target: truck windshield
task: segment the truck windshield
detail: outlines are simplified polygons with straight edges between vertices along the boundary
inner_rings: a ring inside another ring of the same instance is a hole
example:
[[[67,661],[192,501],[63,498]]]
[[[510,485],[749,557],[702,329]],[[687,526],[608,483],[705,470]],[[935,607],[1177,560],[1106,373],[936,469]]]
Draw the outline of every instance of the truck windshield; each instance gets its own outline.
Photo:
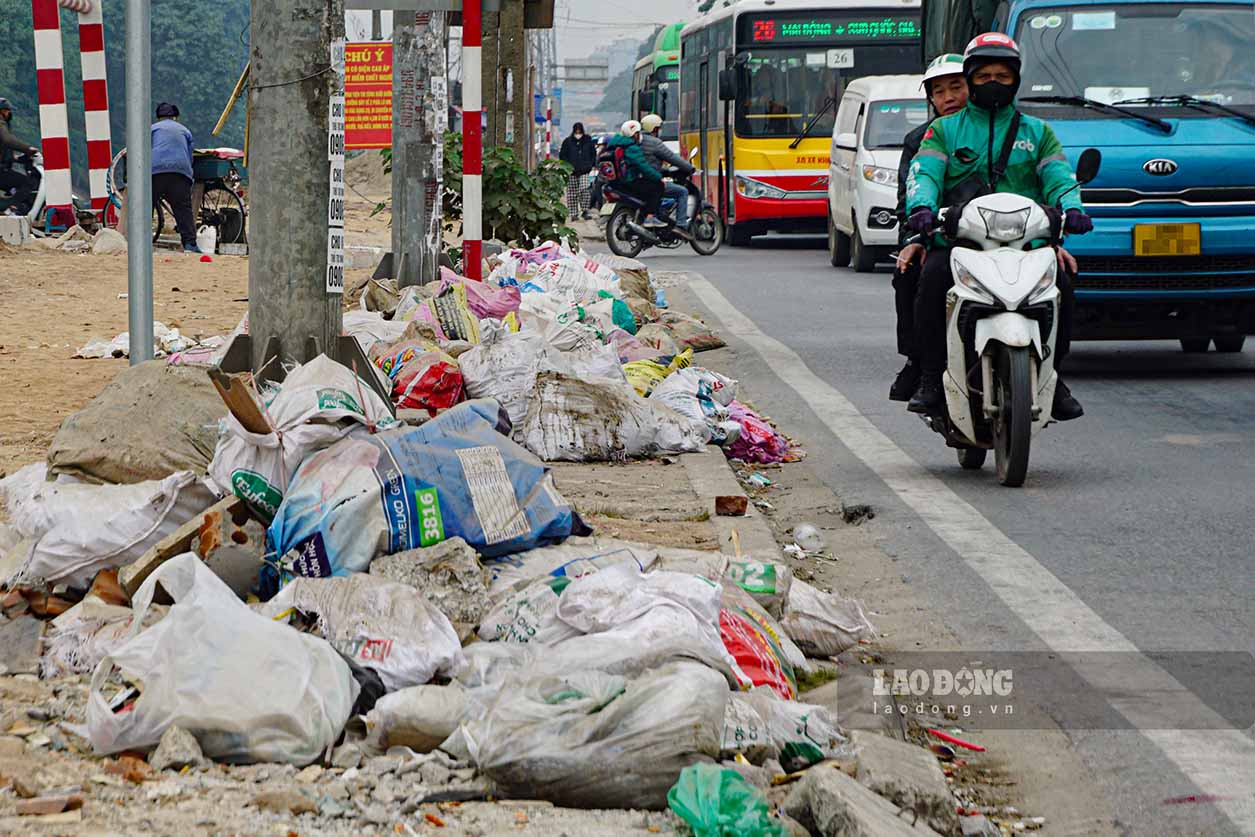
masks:
[[[1255,106],[1255,18],[1249,5],[1156,4],[1094,5],[1032,9],[1020,18],[1016,34],[1023,56],[1022,96],[1077,96],[1109,103],[1144,97],[1188,95],[1232,106]]]
[[[892,148],[901,148],[906,135],[928,120],[928,106],[922,99],[876,101],[871,103],[864,136],[864,147],[869,149]]]

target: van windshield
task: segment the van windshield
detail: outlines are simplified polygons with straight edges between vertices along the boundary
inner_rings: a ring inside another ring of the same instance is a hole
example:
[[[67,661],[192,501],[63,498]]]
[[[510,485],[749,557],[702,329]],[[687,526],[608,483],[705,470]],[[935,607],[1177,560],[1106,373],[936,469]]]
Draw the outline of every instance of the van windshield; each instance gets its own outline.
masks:
[[[1216,5],[1157,3],[1101,6],[1094,5],[1031,9],[1020,18],[1015,36],[1024,57],[1020,96],[1079,96],[1107,103],[1146,97],[1189,95],[1231,106],[1255,106],[1255,18],[1249,5]]]
[[[866,125],[863,144],[866,149],[901,148],[906,135],[928,120],[928,106],[922,99],[903,99],[872,102]]]

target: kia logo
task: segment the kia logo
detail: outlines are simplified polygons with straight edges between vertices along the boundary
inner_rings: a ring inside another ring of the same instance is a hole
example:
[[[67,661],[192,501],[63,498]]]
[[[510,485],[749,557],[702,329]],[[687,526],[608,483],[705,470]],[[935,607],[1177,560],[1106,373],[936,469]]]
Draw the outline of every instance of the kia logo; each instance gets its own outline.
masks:
[[[1144,163],[1142,167],[1145,172],[1154,176],[1166,176],[1175,173],[1178,169],[1178,165],[1174,160],[1160,158],[1150,160]]]

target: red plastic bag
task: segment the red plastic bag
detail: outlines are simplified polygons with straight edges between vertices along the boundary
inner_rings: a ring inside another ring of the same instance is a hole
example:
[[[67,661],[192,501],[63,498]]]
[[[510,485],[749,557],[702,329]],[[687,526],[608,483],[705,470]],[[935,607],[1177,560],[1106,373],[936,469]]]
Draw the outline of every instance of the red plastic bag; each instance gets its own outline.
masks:
[[[376,365],[393,380],[392,400],[398,408],[423,409],[433,416],[463,400],[464,381],[456,360],[423,341],[407,341],[394,346],[388,354],[377,358]]]
[[[755,463],[772,463],[785,461],[790,453],[789,441],[752,410],[739,402],[733,401],[729,406],[729,418],[741,425],[742,430],[738,439],[731,444],[723,447],[727,457]]]
[[[771,628],[748,610],[740,608],[723,608],[720,613],[719,621],[721,638],[726,649],[733,657],[742,671],[755,686],[768,686],[785,700],[794,700],[798,695],[795,675],[772,634]]]

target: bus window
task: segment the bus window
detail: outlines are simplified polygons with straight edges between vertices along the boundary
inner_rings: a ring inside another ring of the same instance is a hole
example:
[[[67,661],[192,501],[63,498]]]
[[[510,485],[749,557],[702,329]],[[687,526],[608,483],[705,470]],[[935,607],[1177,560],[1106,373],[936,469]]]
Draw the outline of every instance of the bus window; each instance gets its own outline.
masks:
[[[815,114],[822,110],[835,85],[831,76],[808,64],[804,51],[775,49],[751,55],[749,61],[749,93],[739,104],[737,116],[737,133],[748,137],[794,136],[802,130]],[[829,136],[832,131],[832,115],[830,111],[812,127],[809,136]]]

